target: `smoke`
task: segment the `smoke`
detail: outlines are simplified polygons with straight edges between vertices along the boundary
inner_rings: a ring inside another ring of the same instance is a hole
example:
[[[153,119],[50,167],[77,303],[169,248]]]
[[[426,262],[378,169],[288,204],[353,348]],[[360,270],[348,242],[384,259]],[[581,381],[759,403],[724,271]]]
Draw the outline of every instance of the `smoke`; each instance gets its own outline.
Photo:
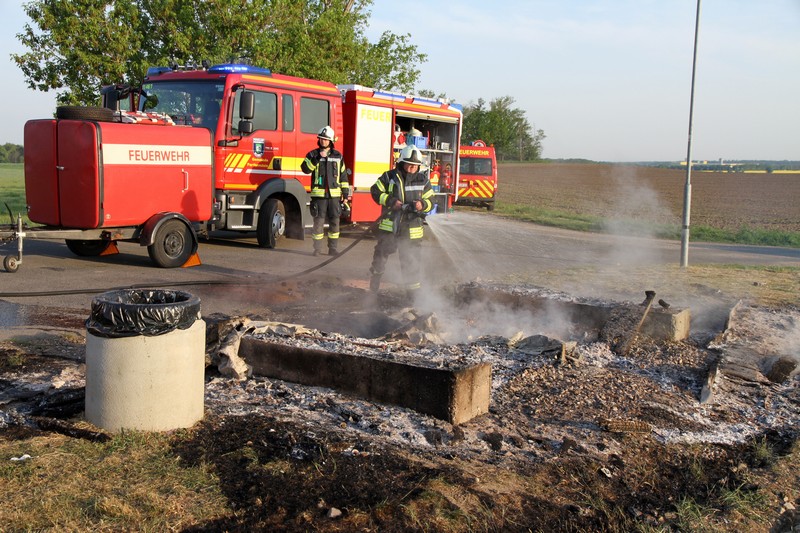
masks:
[[[563,340],[570,339],[574,327],[563,308],[545,300],[540,309],[533,310],[512,308],[507,305],[482,298],[456,304],[455,296],[444,291],[428,290],[421,293],[414,302],[417,310],[422,313],[435,313],[440,329],[438,333],[447,342],[453,344],[468,343],[482,336],[497,336],[509,338],[519,335],[525,337],[538,334]]]
[[[677,222],[670,210],[662,201],[658,193],[638,177],[635,167],[623,166],[613,166],[610,180],[613,188],[612,203],[609,208],[604,229],[610,235],[618,238],[612,240],[612,245],[608,253],[619,264],[630,266],[644,265],[658,263],[662,260],[661,254],[652,247],[646,245],[646,240],[658,238],[658,228]],[[631,236],[639,238],[632,241]]]
[[[635,166],[615,165],[608,167],[608,175],[597,175],[598,183],[605,184],[610,189],[597,194],[596,202],[606,202],[595,209],[604,217],[603,234],[596,237],[596,245],[576,254],[576,266],[586,269],[579,280],[562,286],[562,290],[580,296],[617,300],[636,301],[643,297],[645,289],[659,292],[657,272],[666,265],[679,263],[679,250],[675,247],[674,252],[660,240],[665,228],[675,228],[680,220],[660,195],[637,171]],[[669,293],[666,298],[671,301],[677,295]]]

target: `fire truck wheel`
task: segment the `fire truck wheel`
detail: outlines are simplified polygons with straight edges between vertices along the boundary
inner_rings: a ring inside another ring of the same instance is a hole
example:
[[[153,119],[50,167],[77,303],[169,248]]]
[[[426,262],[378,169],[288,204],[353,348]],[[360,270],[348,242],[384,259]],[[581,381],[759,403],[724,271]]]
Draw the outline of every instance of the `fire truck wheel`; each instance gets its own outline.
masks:
[[[259,247],[270,248],[275,248],[278,241],[284,236],[286,229],[286,217],[284,204],[279,200],[270,198],[266,200],[262,205],[259,214],[257,229],[257,239]]]
[[[6,256],[3,261],[3,264],[6,271],[10,273],[14,273],[18,271],[19,267],[19,263],[16,257],[12,256]]]
[[[180,220],[172,219],[164,223],[157,231],[155,235],[153,244],[148,246],[148,253],[152,261],[158,266],[164,268],[172,268],[182,266],[188,260],[192,253],[193,245],[193,241],[190,228]]]
[[[103,253],[110,245],[112,241],[106,240],[75,240],[67,239],[65,242],[68,249],[76,255],[84,257],[96,257]]]
[[[108,108],[103,107],[71,106],[59,106],[56,110],[56,117],[60,119],[90,120],[99,121],[113,121],[114,111]]]

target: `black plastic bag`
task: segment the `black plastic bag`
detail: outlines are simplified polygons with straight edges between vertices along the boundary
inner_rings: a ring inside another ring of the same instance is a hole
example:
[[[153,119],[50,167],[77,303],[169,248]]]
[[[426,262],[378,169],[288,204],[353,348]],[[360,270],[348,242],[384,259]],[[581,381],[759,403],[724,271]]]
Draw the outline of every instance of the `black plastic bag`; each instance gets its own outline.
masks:
[[[96,336],[113,338],[139,336],[156,336],[165,334],[178,329],[189,329],[200,316],[200,302],[199,298],[187,292],[182,291],[155,289],[124,289],[104,293],[94,298],[92,302],[90,317],[86,321],[87,331]]]

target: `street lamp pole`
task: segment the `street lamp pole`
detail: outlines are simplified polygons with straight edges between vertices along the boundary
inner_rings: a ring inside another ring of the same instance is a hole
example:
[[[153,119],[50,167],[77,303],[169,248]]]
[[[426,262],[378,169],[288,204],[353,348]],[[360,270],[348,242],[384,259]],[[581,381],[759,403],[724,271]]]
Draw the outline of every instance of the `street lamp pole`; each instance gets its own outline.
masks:
[[[692,161],[691,157],[693,113],[694,103],[695,81],[698,40],[700,18],[701,0],[697,0],[696,21],[695,28],[690,100],[687,153],[686,162],[686,174],[684,196],[683,219],[681,237],[681,258],[680,265],[683,269],[688,266],[688,253],[690,222],[691,200],[691,173]]]

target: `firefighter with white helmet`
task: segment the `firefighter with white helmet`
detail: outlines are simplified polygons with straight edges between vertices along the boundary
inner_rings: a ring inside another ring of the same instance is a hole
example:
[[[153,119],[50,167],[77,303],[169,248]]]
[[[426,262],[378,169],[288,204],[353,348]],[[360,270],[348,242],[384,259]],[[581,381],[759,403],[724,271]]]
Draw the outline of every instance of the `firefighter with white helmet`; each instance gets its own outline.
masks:
[[[408,144],[401,152],[396,168],[383,173],[371,188],[371,194],[374,201],[383,207],[381,217],[378,224],[377,241],[370,270],[370,290],[378,291],[388,256],[398,250],[405,287],[411,296],[420,288],[421,266],[421,243],[423,236],[423,223],[425,215],[432,209],[434,193],[425,170],[425,162],[419,148]]]
[[[309,152],[302,163],[301,168],[303,172],[312,175],[310,197],[311,195],[310,211],[313,218],[312,238],[314,255],[322,254],[324,247],[324,224],[328,223],[328,255],[338,255],[339,228],[342,211],[342,204],[350,197],[350,189],[345,164],[341,153],[334,148],[335,134],[332,126],[324,126],[317,135],[317,147]]]

